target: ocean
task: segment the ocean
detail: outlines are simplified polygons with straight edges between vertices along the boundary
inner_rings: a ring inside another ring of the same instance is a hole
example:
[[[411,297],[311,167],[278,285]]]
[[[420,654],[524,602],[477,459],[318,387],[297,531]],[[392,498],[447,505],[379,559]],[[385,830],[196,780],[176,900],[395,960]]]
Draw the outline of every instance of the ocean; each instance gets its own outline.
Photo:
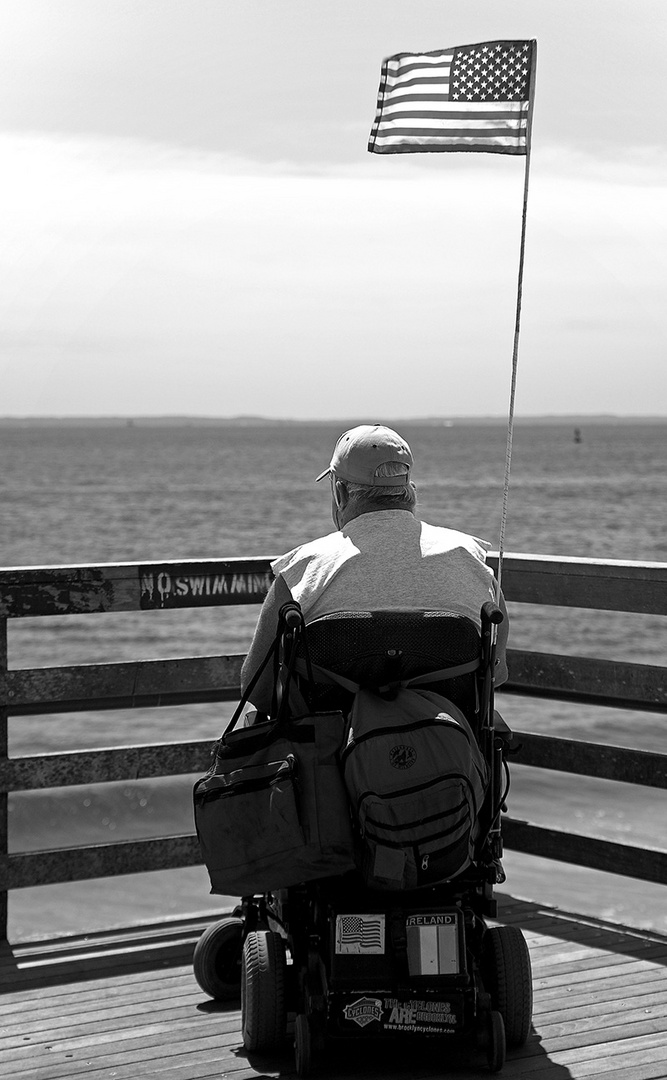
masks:
[[[248,418],[234,421],[0,422],[2,566],[16,566],[276,555],[331,529],[328,486],[314,484],[342,430],[355,422],[266,422]],[[516,421],[505,544],[506,552],[667,562],[667,422],[582,418],[568,420]],[[255,607],[182,612],[154,612],[11,621],[8,660],[12,668],[238,652],[246,650],[258,612]],[[408,439],[414,452],[419,516],[432,523],[468,531],[498,546],[507,430],[503,421],[388,421]],[[190,777],[10,796],[10,847],[17,850],[191,831]],[[611,784],[518,767],[512,769],[511,815],[627,842],[667,848],[667,825],[662,792]],[[87,921],[118,920],[209,909],[205,878],[200,871],[142,875],[83,885],[24,890],[9,902],[14,938],[84,928]],[[19,754],[217,736],[234,704],[224,704],[10,719],[10,753]],[[664,618],[510,604],[510,646],[665,664]],[[664,716],[525,699],[499,693],[497,705],[512,728],[664,751]],[[559,902],[591,900],[598,913],[610,879],[620,900],[602,904],[602,913],[667,930],[663,890],[614,877],[599,874],[581,898],[581,873]],[[521,881],[548,889],[560,865],[509,854]],[[92,899],[81,911],[81,895]]]

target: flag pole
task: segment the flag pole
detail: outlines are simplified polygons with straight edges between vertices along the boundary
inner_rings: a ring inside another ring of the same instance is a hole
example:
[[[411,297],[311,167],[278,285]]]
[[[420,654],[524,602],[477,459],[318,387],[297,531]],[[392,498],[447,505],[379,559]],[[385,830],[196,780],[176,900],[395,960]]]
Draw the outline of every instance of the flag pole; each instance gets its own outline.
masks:
[[[512,370],[495,601],[500,602],[513,432],[522,294],[537,46],[536,38],[529,41],[491,41],[421,53],[397,53],[383,61],[375,118],[369,138],[368,151],[381,154],[470,151],[525,155],[525,172]],[[507,114],[491,112],[481,104],[493,100],[508,107]],[[522,67],[520,53],[530,50],[529,70]],[[524,141],[521,120],[524,115],[526,123]],[[519,118],[519,127],[514,126],[516,114]],[[490,115],[496,125],[489,128]]]
[[[525,165],[520,249],[519,262],[511,380],[506,447],[502,505],[499,541],[498,564],[498,571],[496,579],[496,603],[500,602],[502,575],[512,453],[518,360],[525,253],[526,226],[530,168],[531,140],[535,79],[537,41],[532,40],[530,85],[531,89],[527,119]]]

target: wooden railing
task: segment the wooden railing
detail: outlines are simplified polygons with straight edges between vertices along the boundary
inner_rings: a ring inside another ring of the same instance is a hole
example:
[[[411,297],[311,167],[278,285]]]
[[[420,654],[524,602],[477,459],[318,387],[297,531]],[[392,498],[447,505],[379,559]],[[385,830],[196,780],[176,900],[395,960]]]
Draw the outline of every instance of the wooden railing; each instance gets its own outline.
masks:
[[[7,622],[14,618],[260,603],[272,582],[268,559],[249,559],[10,569],[0,573],[0,935],[6,936],[8,889],[195,865],[202,861],[194,834],[8,855],[8,794],[12,792],[200,772],[209,755],[210,740],[8,758],[8,716],[238,700],[241,654],[16,670],[7,670]],[[593,560],[507,554],[503,564],[503,590],[509,602],[667,615],[667,564]],[[509,650],[510,681],[501,689],[509,693],[667,714],[667,667],[518,650]],[[518,731],[516,763],[661,788],[667,787],[667,755]],[[667,854],[539,826],[505,816],[502,833],[507,848],[667,885]]]

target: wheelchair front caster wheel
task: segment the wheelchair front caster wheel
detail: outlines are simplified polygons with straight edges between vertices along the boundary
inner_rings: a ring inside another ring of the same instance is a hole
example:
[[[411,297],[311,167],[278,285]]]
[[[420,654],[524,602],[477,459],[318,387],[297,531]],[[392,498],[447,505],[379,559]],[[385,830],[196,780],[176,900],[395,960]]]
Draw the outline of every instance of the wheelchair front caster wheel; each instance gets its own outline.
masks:
[[[487,1032],[486,1053],[488,1066],[491,1072],[499,1072],[505,1063],[506,1053],[506,1042],[504,1022],[502,1015],[499,1011],[491,1010],[488,1015],[487,1024]]]
[[[312,1037],[309,1019],[306,1014],[298,1014],[295,1019],[294,1036],[294,1042],[296,1069],[298,1076],[305,1077],[310,1072],[312,1055]]]
[[[224,1001],[239,998],[241,991],[241,968],[243,919],[232,916],[222,919],[208,927],[196,944],[193,957],[193,968],[195,977],[201,989],[216,1000]]]

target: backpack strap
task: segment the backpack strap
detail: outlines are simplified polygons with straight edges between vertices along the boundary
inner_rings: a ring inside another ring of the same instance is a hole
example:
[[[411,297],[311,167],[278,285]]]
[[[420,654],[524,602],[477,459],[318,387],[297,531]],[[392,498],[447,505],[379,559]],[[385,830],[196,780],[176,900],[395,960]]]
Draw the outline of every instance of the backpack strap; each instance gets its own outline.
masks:
[[[478,670],[481,664],[480,658],[462,664],[425,673],[425,674],[411,678],[400,683],[401,687],[405,687],[443,681]]]
[[[446,668],[440,669],[407,679],[389,683],[378,687],[378,691],[382,693],[392,689],[404,688],[444,681],[466,674],[471,673],[480,667],[480,660],[477,658],[472,661]],[[311,671],[313,676],[319,676],[318,681],[335,684],[352,693],[357,693],[361,687],[360,684],[316,664],[311,664]],[[297,659],[295,665],[295,671],[302,676],[308,676],[308,672],[305,664],[301,659]]]
[[[352,693],[358,692],[361,688],[360,684],[346,678],[334,672],[324,668],[314,663],[310,665],[310,672],[302,659],[298,658],[295,663],[294,670],[300,675],[308,678],[309,674],[313,677],[317,677],[315,681],[326,683],[336,684]]]

